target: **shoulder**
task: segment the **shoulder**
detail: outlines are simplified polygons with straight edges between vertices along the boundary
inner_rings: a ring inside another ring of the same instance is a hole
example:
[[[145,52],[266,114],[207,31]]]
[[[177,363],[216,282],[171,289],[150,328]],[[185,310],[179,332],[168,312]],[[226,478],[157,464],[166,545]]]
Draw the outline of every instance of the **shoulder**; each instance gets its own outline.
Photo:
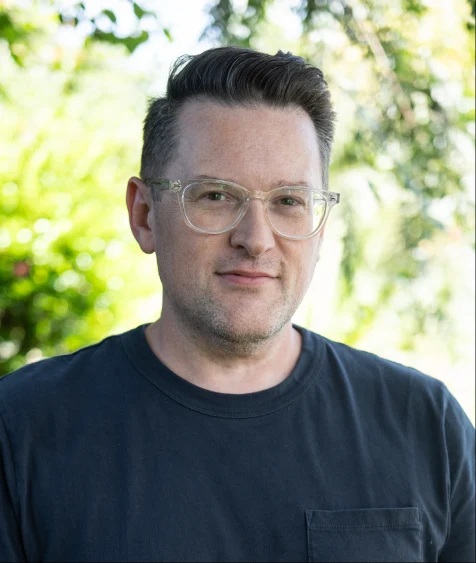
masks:
[[[361,398],[368,404],[373,398],[376,405],[381,404],[389,405],[399,403],[408,407],[411,403],[416,406],[421,402],[433,407],[439,412],[445,409],[448,402],[455,401],[443,382],[416,369],[382,357],[377,354],[357,349],[345,344],[334,341],[314,333],[307,331],[308,338],[313,339],[323,355],[324,377],[329,378],[334,386],[345,388],[354,395]]]
[[[375,432],[385,430],[394,436],[402,431],[408,440],[411,435],[425,450],[429,441],[433,444],[446,444],[443,448],[454,449],[460,455],[466,456],[474,447],[474,426],[459,403],[443,382],[415,369],[381,357],[375,354],[356,349],[344,344],[333,341],[308,331],[307,337],[314,340],[316,349],[320,348],[323,359],[318,385],[323,391],[325,399],[346,419],[352,419],[356,425],[365,424]]]
[[[343,343],[335,341],[305,329],[299,329],[306,334],[306,338],[314,341],[314,347],[322,350],[326,359],[333,367],[344,370],[357,379],[378,379],[384,377],[392,378],[393,377],[416,380],[423,385],[434,386],[438,388],[444,387],[443,383],[435,378],[421,372],[413,368],[380,356],[378,354],[358,349]]]
[[[30,364],[0,378],[0,412],[10,411],[51,402],[57,402],[68,396],[80,398],[91,385],[96,386],[122,363],[126,360],[123,350],[122,341],[129,333],[118,335],[113,335],[95,344],[83,348],[73,353],[53,357]]]

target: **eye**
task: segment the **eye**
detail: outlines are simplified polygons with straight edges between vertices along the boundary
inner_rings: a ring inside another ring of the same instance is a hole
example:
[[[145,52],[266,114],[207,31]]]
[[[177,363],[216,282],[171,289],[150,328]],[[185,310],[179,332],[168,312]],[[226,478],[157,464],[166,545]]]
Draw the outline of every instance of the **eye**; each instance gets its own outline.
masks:
[[[222,192],[218,192],[216,191],[214,192],[202,193],[201,196],[202,199],[207,199],[211,201],[225,201],[227,198],[227,194]]]
[[[286,208],[299,208],[307,205],[308,199],[305,194],[303,194],[297,191],[292,192],[284,193],[279,194],[273,201],[273,206],[277,207]]]
[[[303,201],[294,197],[288,196],[283,196],[285,197],[278,198],[277,203],[281,204],[279,205],[290,206],[303,205]]]
[[[187,187],[184,193],[184,199],[189,202],[208,206],[212,204],[233,204],[240,203],[242,200],[241,192],[234,187],[227,184],[208,182],[197,182],[192,184]]]

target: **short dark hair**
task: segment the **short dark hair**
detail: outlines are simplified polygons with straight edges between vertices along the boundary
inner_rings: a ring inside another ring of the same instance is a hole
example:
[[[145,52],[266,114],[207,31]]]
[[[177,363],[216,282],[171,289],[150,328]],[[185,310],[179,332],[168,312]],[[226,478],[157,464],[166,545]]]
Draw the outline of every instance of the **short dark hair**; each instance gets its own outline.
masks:
[[[194,56],[186,55],[178,58],[171,68],[165,96],[150,100],[144,124],[141,166],[141,177],[146,182],[160,177],[168,164],[173,158],[178,145],[177,133],[178,129],[177,123],[181,107],[191,99],[210,100],[224,105],[255,106],[261,104],[277,107],[299,106],[310,116],[316,129],[322,166],[322,182],[325,190],[328,184],[328,170],[334,131],[335,114],[333,110],[329,90],[321,70],[305,61],[300,57],[280,51],[274,56],[249,49],[229,46],[210,49]]]

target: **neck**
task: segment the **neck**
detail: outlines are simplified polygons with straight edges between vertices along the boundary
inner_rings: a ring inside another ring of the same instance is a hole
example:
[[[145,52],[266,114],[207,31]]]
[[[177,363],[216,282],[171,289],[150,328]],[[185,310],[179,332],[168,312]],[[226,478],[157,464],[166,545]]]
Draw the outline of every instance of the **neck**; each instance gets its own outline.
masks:
[[[287,377],[296,363],[301,349],[301,337],[298,331],[293,328],[290,321],[278,332],[268,338],[252,342],[228,341],[216,336],[204,335],[162,315],[160,319],[147,328],[146,337],[155,355],[171,370],[194,385],[213,391],[223,393],[237,394],[257,392],[277,385]]]

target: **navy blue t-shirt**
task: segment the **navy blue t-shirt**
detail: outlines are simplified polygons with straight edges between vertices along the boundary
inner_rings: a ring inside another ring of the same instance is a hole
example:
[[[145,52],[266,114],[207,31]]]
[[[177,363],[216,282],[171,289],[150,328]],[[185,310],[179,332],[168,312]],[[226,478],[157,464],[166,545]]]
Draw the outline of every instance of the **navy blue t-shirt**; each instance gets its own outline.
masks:
[[[474,561],[474,428],[444,384],[411,369],[331,341],[301,328],[303,347],[298,363],[286,380],[271,389],[249,394],[222,394],[197,387],[174,374],[157,359],[146,342],[143,326],[69,355],[53,358],[30,365],[0,380],[0,561],[327,561]]]

